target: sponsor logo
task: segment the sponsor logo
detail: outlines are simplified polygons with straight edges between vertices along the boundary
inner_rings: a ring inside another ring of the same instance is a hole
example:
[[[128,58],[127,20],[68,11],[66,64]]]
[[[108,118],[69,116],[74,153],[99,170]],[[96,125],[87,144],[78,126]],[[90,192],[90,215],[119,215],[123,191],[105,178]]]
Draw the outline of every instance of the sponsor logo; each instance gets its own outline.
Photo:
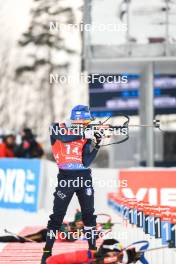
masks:
[[[89,196],[93,195],[92,194],[92,189],[91,188],[87,188],[86,190],[86,194]]]
[[[120,181],[127,180],[128,186],[124,188],[121,186],[119,189],[119,193],[127,198],[134,198],[138,201],[146,202],[152,205],[160,206],[169,206],[176,207],[176,170],[158,169],[154,169],[150,170],[121,170],[119,176]]]
[[[0,169],[0,202],[9,203],[13,204],[11,203],[21,204],[19,203],[34,204],[35,202],[35,194],[36,190],[35,179],[35,175],[31,170],[17,169],[8,169],[6,170]]]
[[[137,201],[144,201],[145,199],[146,198],[148,202],[152,205],[157,205],[159,204],[163,206],[168,206],[166,205],[172,206],[176,206],[176,188],[163,188],[159,189],[155,188],[139,188],[135,194],[132,188],[122,188],[122,192],[125,197],[128,198],[136,198]]]
[[[60,191],[57,192],[58,197],[60,197],[63,201],[66,197],[66,195]]]

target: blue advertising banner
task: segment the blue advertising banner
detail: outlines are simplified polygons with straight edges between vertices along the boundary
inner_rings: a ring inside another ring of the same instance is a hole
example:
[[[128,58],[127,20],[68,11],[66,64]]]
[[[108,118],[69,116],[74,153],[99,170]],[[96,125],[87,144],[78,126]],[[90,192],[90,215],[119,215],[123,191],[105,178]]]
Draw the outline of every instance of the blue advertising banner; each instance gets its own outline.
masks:
[[[17,208],[32,212],[36,212],[38,208],[39,190],[40,173],[40,169],[41,161],[37,159],[18,159],[14,158],[14,159],[9,158],[7,159],[0,159],[0,208],[18,209]]]

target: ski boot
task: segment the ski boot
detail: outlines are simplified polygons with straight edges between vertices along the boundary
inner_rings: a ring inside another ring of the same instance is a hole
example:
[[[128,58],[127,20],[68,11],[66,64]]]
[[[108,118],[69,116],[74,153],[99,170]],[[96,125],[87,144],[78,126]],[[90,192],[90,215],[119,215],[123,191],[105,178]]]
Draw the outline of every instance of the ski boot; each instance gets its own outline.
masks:
[[[43,249],[43,253],[41,261],[41,264],[46,264],[46,260],[52,255],[52,252],[49,250]]]

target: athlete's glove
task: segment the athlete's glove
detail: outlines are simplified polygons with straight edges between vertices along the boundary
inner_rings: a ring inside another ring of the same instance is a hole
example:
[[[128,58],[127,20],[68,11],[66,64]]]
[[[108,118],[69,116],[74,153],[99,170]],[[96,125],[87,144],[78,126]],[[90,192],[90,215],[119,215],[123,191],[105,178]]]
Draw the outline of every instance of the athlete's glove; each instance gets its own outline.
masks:
[[[136,252],[136,249],[134,248],[130,248],[128,249],[123,252],[123,263],[129,264],[131,263],[135,263],[139,260],[140,260],[141,253]]]
[[[95,132],[94,135],[96,139],[96,145],[99,145],[101,143],[102,137],[103,135],[101,133],[97,132]]]
[[[94,135],[93,130],[90,129],[86,129],[84,132],[84,138],[87,139],[94,139]]]

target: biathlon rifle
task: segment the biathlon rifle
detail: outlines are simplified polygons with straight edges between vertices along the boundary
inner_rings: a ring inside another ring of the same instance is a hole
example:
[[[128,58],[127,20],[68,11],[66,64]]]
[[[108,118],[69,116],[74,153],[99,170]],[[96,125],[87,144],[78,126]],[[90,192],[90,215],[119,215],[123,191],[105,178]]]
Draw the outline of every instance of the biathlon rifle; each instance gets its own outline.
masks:
[[[129,139],[129,128],[133,127],[152,128],[157,128],[161,131],[162,131],[160,125],[160,120],[156,120],[154,119],[152,124],[142,124],[136,125],[130,124],[130,118],[128,115],[122,114],[118,114],[118,117],[121,117],[125,119],[125,121],[121,124],[123,125],[112,125],[107,123],[107,122],[111,117],[112,116],[107,117],[104,121],[95,122],[95,118],[92,123],[92,121],[91,121],[85,125],[80,124],[79,121],[77,122],[74,121],[73,127],[77,128],[81,126],[82,126],[84,130],[88,130],[86,129],[92,130],[96,133],[94,134],[98,134],[104,138],[109,138],[112,136],[110,135],[103,135],[104,131],[108,131],[110,132],[114,131],[118,131],[122,132],[123,137],[124,138],[117,141],[107,144],[101,144],[100,147],[123,143]]]

